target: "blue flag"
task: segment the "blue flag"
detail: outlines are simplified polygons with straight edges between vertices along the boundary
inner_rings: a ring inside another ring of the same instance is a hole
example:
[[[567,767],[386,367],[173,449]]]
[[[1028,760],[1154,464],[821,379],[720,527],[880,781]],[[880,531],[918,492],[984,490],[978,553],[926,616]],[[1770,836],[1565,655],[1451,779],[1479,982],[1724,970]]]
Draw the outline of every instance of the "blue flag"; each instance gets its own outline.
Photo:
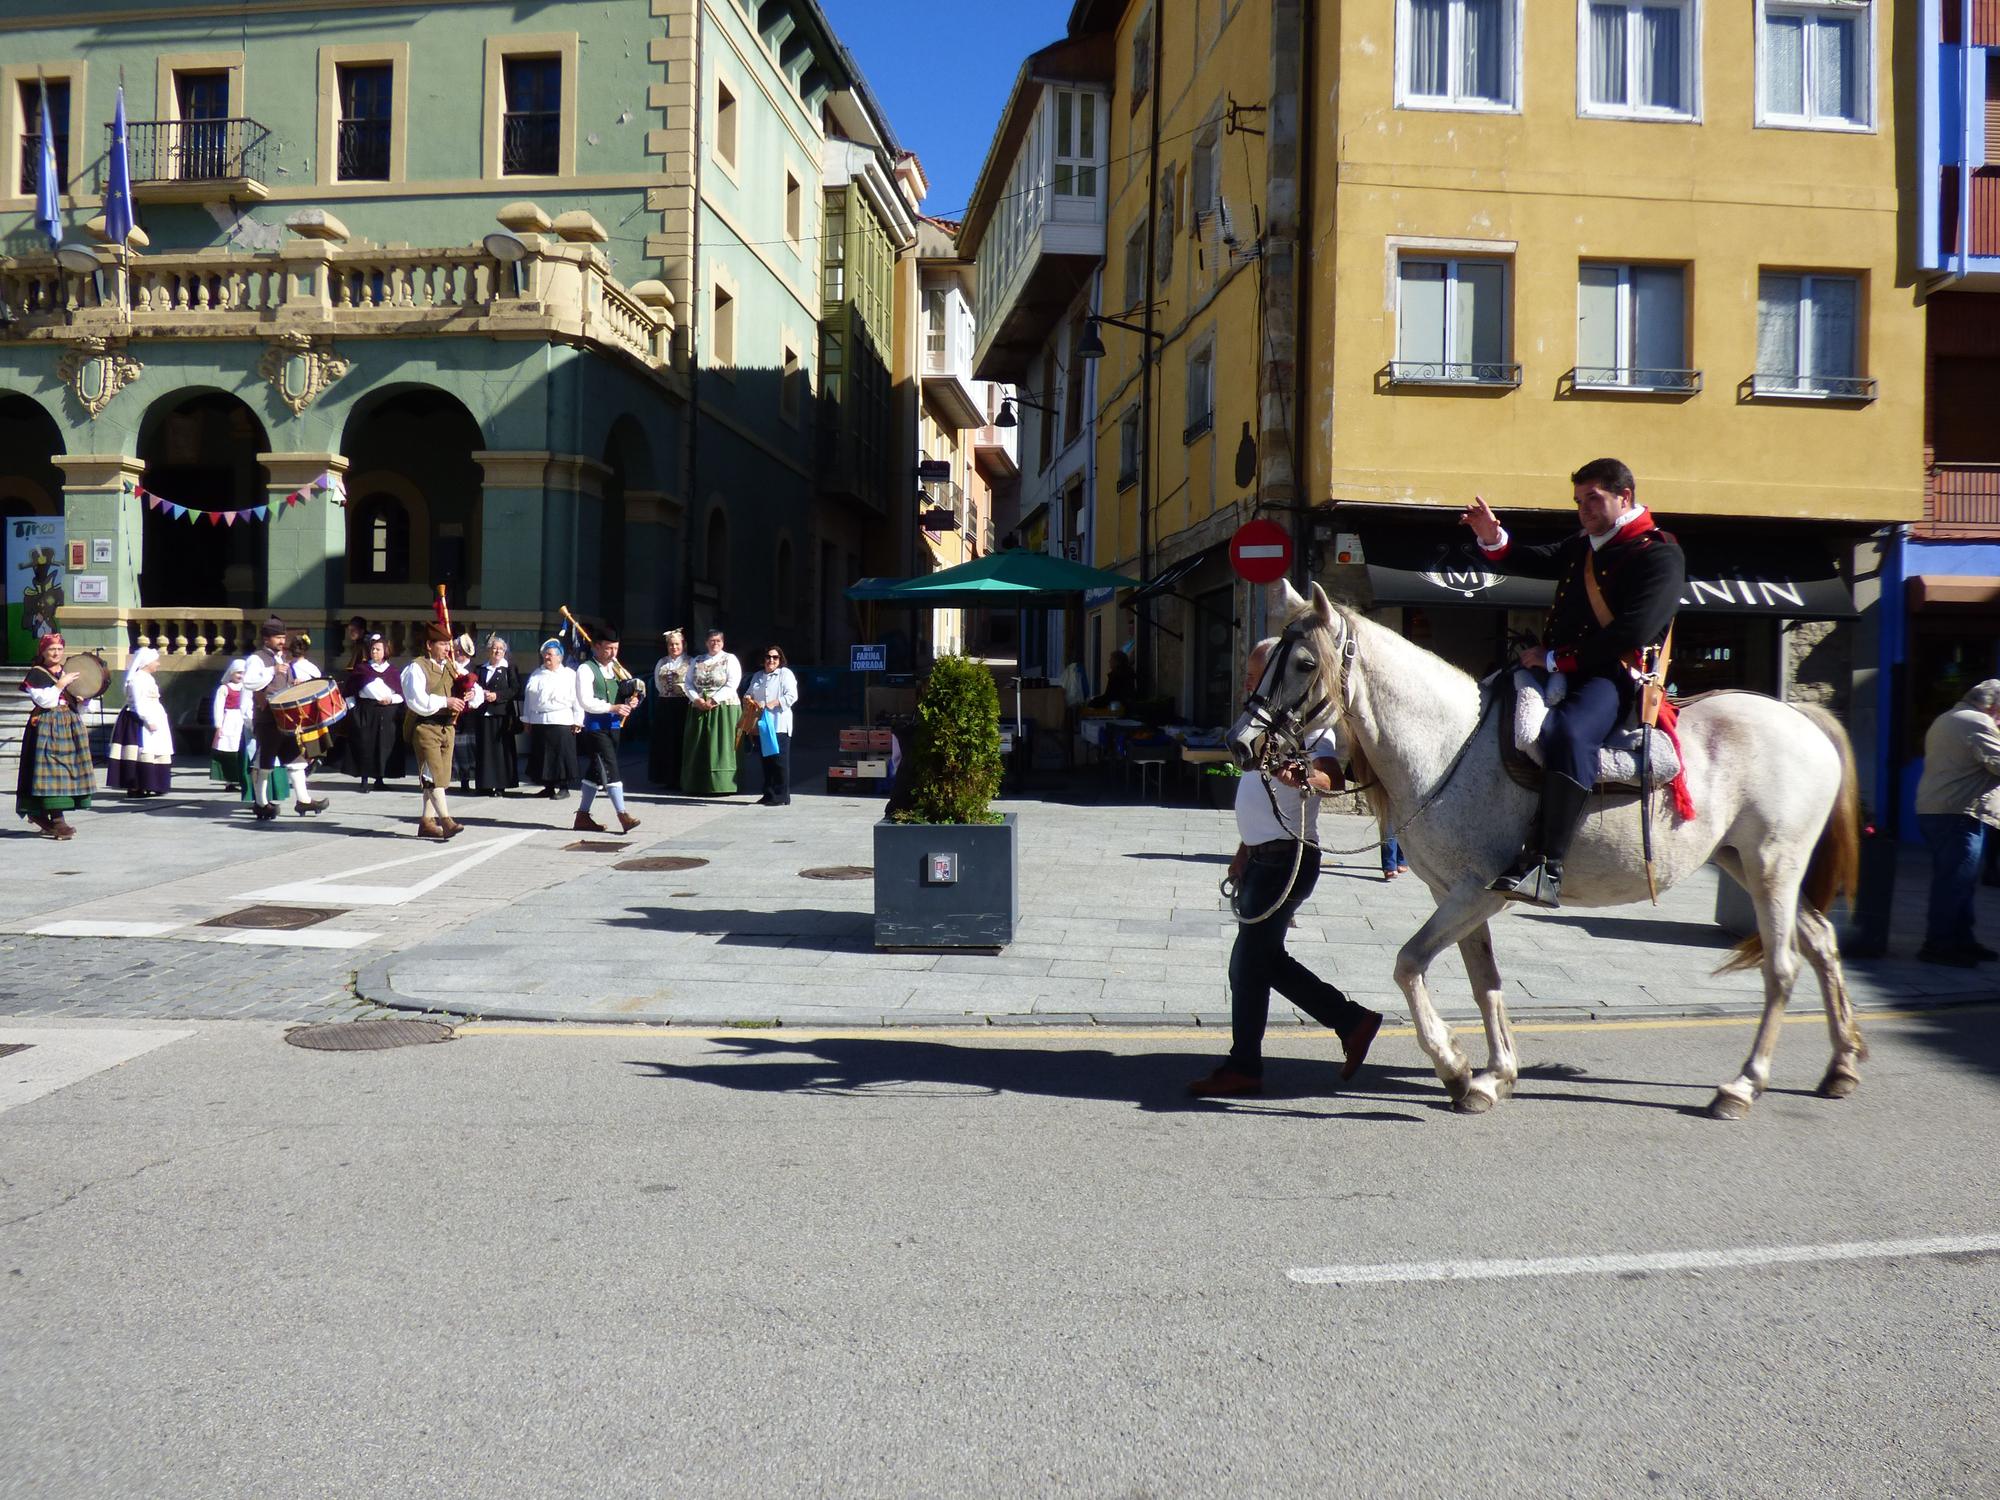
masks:
[[[108,178],[104,201],[106,232],[111,243],[123,247],[135,226],[131,194],[127,117],[122,83],[117,90]]]
[[[40,135],[36,201],[34,213],[35,223],[49,239],[52,247],[62,242],[62,232],[58,200],[58,184],[55,139],[48,104],[46,85],[38,87],[40,98]]]

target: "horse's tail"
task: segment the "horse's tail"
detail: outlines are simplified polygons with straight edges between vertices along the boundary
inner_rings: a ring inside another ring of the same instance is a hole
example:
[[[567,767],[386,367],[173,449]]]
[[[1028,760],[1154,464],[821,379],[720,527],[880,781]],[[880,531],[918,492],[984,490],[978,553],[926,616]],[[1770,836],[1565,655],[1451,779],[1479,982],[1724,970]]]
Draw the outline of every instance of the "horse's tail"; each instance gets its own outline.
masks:
[[[1832,742],[1841,763],[1841,779],[1835,802],[1813,852],[1801,888],[1801,899],[1816,912],[1829,915],[1836,900],[1844,897],[1851,905],[1858,887],[1860,864],[1860,809],[1858,775],[1851,739],[1842,725],[1829,713],[1815,705],[1791,704],[1793,708],[1811,721]],[[1735,946],[1729,959],[1717,972],[1724,973],[1752,968],[1761,963],[1764,954],[1761,933],[1755,931]]]

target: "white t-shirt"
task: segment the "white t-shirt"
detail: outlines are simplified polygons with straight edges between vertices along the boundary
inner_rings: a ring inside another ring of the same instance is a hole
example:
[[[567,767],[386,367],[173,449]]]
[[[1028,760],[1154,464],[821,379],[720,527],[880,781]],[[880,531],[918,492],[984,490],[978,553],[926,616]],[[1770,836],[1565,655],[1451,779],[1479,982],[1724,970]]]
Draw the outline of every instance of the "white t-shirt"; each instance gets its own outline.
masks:
[[[1263,776],[1252,770],[1239,779],[1234,806],[1240,841],[1249,846],[1280,840],[1289,842],[1297,840],[1300,818],[1304,817],[1305,837],[1310,842],[1317,843],[1317,817],[1321,798],[1272,778],[1267,787]],[[1310,761],[1338,760],[1335,735],[1325,730],[1308,743],[1307,751]],[[1274,801],[1279,816],[1273,816]]]

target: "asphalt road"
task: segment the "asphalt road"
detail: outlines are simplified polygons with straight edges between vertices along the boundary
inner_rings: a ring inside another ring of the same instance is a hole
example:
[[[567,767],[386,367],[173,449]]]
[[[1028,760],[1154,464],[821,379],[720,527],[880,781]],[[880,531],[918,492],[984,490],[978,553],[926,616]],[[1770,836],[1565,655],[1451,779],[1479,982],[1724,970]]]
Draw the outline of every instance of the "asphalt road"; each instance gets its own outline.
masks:
[[[1530,1030],[1520,1096],[1479,1120],[1448,1114],[1406,1031],[1378,1044],[1379,1065],[1338,1095],[1325,1043],[1281,1036],[1270,1096],[1254,1105],[1185,1107],[1179,1085],[1213,1063],[1215,1035],[685,1033],[488,1028],[444,1045],[353,1056],[288,1048],[270,1023],[200,1023],[140,1056],[0,1113],[0,1496],[304,1496],[1935,1496],[2000,1494],[2000,1255],[1970,1251],[1732,1269],[1380,1284],[1306,1284],[1288,1272],[1331,1265],[1830,1245],[2000,1233],[2000,1014],[1986,1008],[1874,1021],[1862,1092],[1838,1104],[1809,1096],[1827,1054],[1818,1023],[1787,1026],[1774,1090],[1740,1126],[1691,1114],[1739,1063],[1749,1028],[1733,1021]],[[53,1058],[79,1033],[15,1023],[0,1032]]]

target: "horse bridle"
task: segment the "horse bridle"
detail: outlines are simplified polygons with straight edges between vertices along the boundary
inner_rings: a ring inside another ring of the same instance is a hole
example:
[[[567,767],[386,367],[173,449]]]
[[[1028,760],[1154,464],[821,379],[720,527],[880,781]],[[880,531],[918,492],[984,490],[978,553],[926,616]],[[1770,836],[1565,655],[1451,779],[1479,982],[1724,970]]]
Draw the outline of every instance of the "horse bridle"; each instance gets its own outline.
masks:
[[[1315,623],[1312,617],[1304,617],[1288,626],[1279,638],[1260,682],[1244,702],[1253,726],[1263,735],[1258,765],[1265,770],[1303,758],[1308,737],[1325,714],[1329,723],[1338,719],[1334,698],[1321,694],[1297,708],[1276,709],[1263,683],[1283,680],[1289,659]],[[1343,631],[1338,645],[1344,659],[1340,670],[1343,682],[1346,677],[1346,666],[1355,654],[1353,636]]]

